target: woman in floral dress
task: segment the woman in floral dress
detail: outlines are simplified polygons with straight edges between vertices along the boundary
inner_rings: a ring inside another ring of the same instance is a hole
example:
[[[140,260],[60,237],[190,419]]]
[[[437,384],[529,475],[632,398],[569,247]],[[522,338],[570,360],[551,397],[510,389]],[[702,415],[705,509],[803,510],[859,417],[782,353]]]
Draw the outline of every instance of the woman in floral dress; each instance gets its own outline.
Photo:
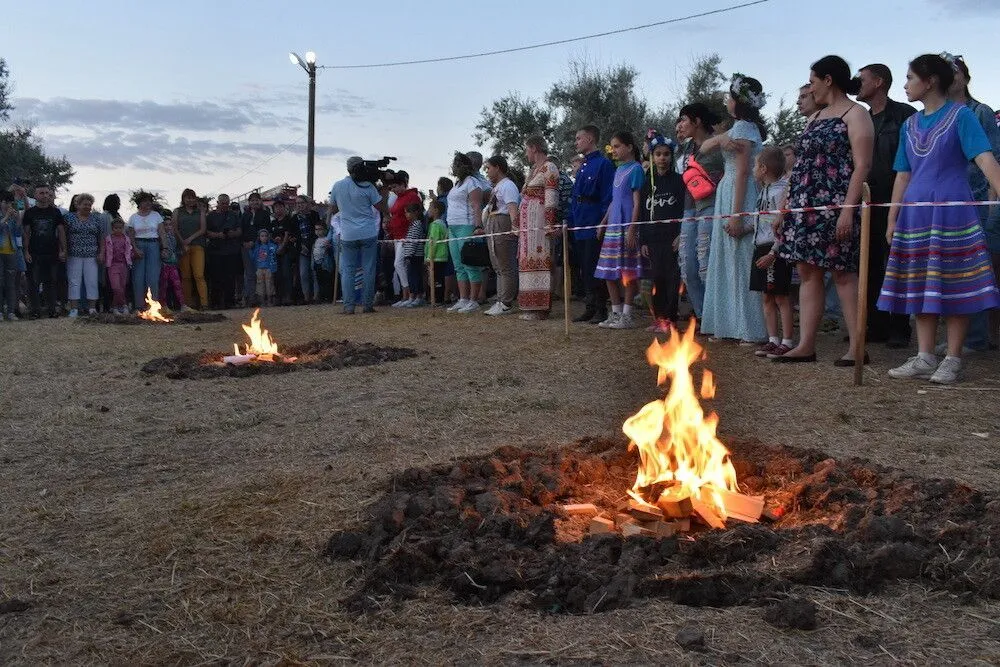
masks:
[[[871,165],[874,131],[868,111],[848,98],[847,94],[857,94],[860,88],[860,79],[852,79],[849,65],[840,57],[831,55],[818,60],[811,68],[810,82],[814,99],[823,108],[812,117],[799,139],[796,152],[799,157],[791,171],[788,208],[834,205],[857,205],[861,199],[862,187]],[[859,254],[860,218],[858,210],[852,207],[840,210],[787,214],[783,223],[779,256],[796,264],[800,278],[800,338],[798,346],[773,361],[780,363],[816,361],[815,344],[825,302],[824,274],[829,271],[833,274],[850,341],[848,352],[833,363],[838,366],[854,366],[854,341],[857,335],[857,294]]]

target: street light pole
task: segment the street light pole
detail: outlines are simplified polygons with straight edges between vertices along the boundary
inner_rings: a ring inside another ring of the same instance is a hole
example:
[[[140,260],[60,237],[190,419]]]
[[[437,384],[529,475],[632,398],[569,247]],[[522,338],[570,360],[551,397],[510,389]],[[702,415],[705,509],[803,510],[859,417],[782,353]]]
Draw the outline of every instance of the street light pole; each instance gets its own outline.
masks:
[[[314,192],[315,131],[315,102],[316,80],[316,53],[308,51],[304,60],[295,53],[289,53],[290,61],[302,67],[309,77],[308,129],[307,168],[307,194],[312,200]]]

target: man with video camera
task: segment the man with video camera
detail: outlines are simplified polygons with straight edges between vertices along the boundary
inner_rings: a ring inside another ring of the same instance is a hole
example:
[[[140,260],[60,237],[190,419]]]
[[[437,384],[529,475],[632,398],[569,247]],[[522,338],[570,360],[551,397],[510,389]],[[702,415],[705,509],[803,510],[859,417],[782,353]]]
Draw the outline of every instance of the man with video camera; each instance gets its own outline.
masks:
[[[375,279],[378,253],[377,242],[384,203],[376,184],[381,177],[380,169],[388,164],[388,158],[378,161],[366,161],[359,157],[353,156],[347,159],[348,176],[335,183],[330,190],[330,215],[340,214],[341,225],[340,240],[340,262],[339,267],[343,288],[344,314],[354,314],[356,305],[354,288],[355,276],[359,265],[363,273],[363,285],[362,300],[363,312],[374,312]]]

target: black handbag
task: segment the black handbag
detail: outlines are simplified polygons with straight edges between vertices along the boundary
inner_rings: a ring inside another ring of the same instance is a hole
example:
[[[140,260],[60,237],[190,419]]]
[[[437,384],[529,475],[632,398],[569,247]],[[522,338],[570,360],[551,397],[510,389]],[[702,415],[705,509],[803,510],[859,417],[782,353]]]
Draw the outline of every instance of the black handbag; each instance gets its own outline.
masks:
[[[463,245],[461,251],[461,260],[464,265],[468,266],[481,268],[490,267],[491,263],[488,246],[485,239],[480,240],[476,239],[466,241]]]

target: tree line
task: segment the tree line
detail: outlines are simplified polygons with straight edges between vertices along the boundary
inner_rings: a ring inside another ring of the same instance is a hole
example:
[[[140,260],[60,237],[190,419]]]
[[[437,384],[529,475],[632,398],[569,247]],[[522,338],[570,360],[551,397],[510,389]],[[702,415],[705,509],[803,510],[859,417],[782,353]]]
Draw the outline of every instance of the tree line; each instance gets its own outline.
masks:
[[[473,137],[478,143],[507,158],[515,168],[524,169],[523,142],[528,136],[541,135],[552,148],[553,155],[566,165],[574,152],[573,141],[577,128],[592,123],[609,133],[621,129],[639,132],[654,128],[666,135],[672,135],[679,110],[685,103],[704,102],[722,118],[728,118],[724,100],[729,80],[720,70],[721,58],[716,52],[696,58],[687,74],[681,99],[654,109],[650,108],[638,87],[639,71],[631,65],[600,67],[582,60],[571,60],[566,77],[552,84],[541,100],[512,92],[482,109]],[[793,142],[804,128],[805,120],[798,114],[794,104],[788,105],[781,98],[774,116],[767,118],[770,141],[778,145]]]

